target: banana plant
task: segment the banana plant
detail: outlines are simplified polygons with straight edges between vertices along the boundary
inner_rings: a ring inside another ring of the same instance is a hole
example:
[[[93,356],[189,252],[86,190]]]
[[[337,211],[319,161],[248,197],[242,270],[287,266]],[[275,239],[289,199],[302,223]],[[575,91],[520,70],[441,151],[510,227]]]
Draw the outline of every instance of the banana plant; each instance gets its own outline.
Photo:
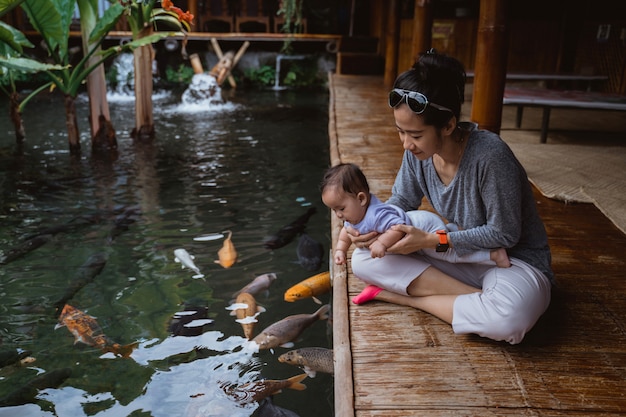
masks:
[[[188,12],[184,12],[173,4],[172,0],[119,0],[125,5],[127,20],[131,30],[133,41],[139,41],[147,37],[154,36],[155,28],[166,27],[184,34],[190,30],[190,26],[194,17]],[[152,102],[153,83],[152,78],[152,60],[154,55],[151,44],[147,44],[134,50],[135,102],[135,121],[136,125],[132,132],[134,138],[141,141],[151,141],[154,137],[154,122]],[[162,8],[157,8],[157,3],[161,3]]]
[[[92,47],[84,53],[82,58],[76,65],[70,65],[71,54],[68,47],[69,39],[69,28],[77,0],[25,0],[20,3],[20,7],[24,10],[33,28],[40,34],[45,45],[50,59],[57,66],[53,68],[46,68],[38,67],[35,60],[22,57],[8,57],[0,62],[1,66],[24,71],[44,70],[50,81],[36,91],[40,91],[48,86],[52,86],[63,93],[70,154],[75,155],[80,154],[79,132],[76,115],[75,99],[83,83],[91,72],[99,65],[109,58],[126,50],[131,50],[157,41],[168,34],[166,33],[156,34],[133,41],[126,44],[102,50],[98,48],[102,43],[106,36],[127,9],[119,3],[112,3],[90,33],[88,42]],[[96,58],[93,62],[92,57]]]
[[[126,9],[120,3],[114,3],[108,8],[90,33],[88,43],[93,47],[85,51],[81,60],[75,66],[69,66],[71,55],[68,48],[69,38],[69,28],[77,0],[25,0],[21,5],[33,27],[41,36],[47,48],[49,56],[55,64],[63,66],[63,70],[45,71],[52,83],[64,96],[65,115],[70,154],[75,155],[80,154],[80,139],[76,115],[75,100],[81,86],[89,74],[102,62],[126,49],[131,50],[144,44],[156,41],[159,37],[150,37],[137,42],[132,42],[122,46],[113,47],[99,52],[95,55],[108,32],[112,29]],[[91,57],[96,57],[95,62],[91,61]]]
[[[86,83],[89,102],[89,122],[91,130],[91,143],[92,153],[116,152],[117,146],[117,140],[114,126],[111,122],[109,106],[106,95],[106,84],[104,63],[98,61],[101,50],[99,39],[91,39],[89,35],[96,27],[98,20],[98,0],[77,0],[80,16],[80,25],[83,50],[94,52],[87,61],[86,66],[95,68],[87,75]]]
[[[15,130],[16,141],[19,143],[23,142],[25,135],[25,131],[22,116],[23,109],[32,97],[47,87],[46,85],[43,86],[31,93],[27,99],[22,100],[16,86],[16,80],[24,77],[25,73],[49,70],[59,70],[63,68],[56,65],[51,65],[27,59],[21,58],[24,48],[33,48],[32,43],[19,31],[7,24],[0,21],[0,90],[9,98],[9,110],[10,118]]]

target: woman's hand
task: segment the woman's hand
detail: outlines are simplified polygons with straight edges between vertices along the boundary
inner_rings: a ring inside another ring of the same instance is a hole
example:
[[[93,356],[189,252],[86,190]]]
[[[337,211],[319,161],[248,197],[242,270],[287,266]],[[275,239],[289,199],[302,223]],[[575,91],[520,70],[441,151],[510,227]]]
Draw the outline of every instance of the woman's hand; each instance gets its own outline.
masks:
[[[346,227],[345,229],[350,239],[354,245],[358,248],[367,248],[378,238],[379,233],[374,231],[366,234],[362,235],[355,229],[351,227]]]
[[[387,249],[387,253],[404,254],[409,254],[429,247],[434,248],[433,241],[433,234],[424,231],[408,225],[394,225],[391,229],[405,233],[404,237]]]

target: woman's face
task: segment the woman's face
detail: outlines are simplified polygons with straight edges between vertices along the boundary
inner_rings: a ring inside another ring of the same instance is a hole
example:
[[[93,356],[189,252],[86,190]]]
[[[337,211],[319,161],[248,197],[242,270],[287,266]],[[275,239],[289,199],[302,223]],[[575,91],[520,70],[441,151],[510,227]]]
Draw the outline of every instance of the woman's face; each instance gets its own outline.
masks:
[[[415,113],[404,103],[394,108],[394,116],[397,130],[404,149],[411,152],[414,156],[420,160],[425,160],[431,157],[440,151],[442,146],[442,138],[440,132],[434,125],[425,125],[423,116]]]

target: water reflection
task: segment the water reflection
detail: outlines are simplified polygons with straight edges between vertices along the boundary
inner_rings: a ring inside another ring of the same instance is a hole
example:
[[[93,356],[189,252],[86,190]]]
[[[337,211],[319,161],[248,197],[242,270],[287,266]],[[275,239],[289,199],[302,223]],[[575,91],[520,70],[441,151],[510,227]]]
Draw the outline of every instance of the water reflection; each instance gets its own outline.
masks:
[[[320,307],[311,300],[288,303],[283,300],[284,291],[314,273],[299,265],[296,251],[297,241],[274,251],[262,246],[266,238],[314,206],[318,211],[308,222],[306,233],[329,248],[329,217],[319,199],[318,182],[328,162],[327,94],[280,92],[246,92],[230,96],[211,111],[186,110],[175,93],[155,100],[157,138],[153,145],[134,144],[129,135],[134,123],[133,102],[111,102],[113,122],[118,132],[118,160],[109,161],[91,159],[87,126],[81,125],[83,158],[72,163],[68,155],[63,110],[59,100],[43,98],[28,105],[24,115],[27,137],[22,154],[15,151],[13,132],[4,127],[0,134],[0,248],[5,251],[44,229],[60,225],[77,225],[53,234],[42,246],[0,267],[0,350],[27,349],[37,361],[26,366],[6,366],[0,370],[0,399],[39,375],[58,369],[71,368],[71,376],[58,386],[41,390],[34,403],[0,408],[0,415],[115,416],[133,415],[250,416],[257,405],[239,405],[227,396],[220,384],[240,384],[261,378],[284,379],[303,372],[276,359],[285,349],[258,352],[244,339],[242,328],[226,309],[234,293],[262,273],[275,273],[277,277],[268,294],[258,295],[257,302],[268,310],[258,317],[257,331],[291,314],[312,313]],[[70,297],[69,303],[95,317],[105,334],[121,344],[140,342],[130,359],[125,360],[83,344],[73,344],[73,336],[64,328],[56,330],[55,302],[62,298],[88,258],[101,252],[107,261],[101,272]],[[273,402],[302,416],[332,415],[332,376],[320,374],[314,379],[306,378],[306,391],[284,390]],[[190,305],[205,309],[208,320],[198,336],[174,336],[169,325],[173,317]],[[239,260],[228,270],[215,263],[223,240],[197,240],[193,238],[230,229]],[[295,346],[331,346],[325,321],[307,329]],[[188,250],[205,279],[199,279],[174,261],[174,249]],[[124,222],[119,217],[129,208],[137,215]],[[85,100],[79,108],[79,120],[87,120]],[[0,114],[6,114],[6,103],[1,103]],[[327,269],[327,256],[319,271]],[[318,297],[328,303],[330,295]]]

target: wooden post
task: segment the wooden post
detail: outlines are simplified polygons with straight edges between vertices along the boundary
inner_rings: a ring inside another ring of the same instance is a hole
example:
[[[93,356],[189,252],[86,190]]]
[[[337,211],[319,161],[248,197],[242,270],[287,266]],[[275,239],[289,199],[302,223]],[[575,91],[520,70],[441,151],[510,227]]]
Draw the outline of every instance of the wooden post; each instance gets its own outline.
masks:
[[[431,0],[415,0],[413,26],[413,36],[411,53],[414,61],[418,58],[420,53],[429,49],[432,45],[432,27],[433,21]]]
[[[393,84],[397,75],[398,62],[399,34],[400,19],[399,18],[399,0],[389,0],[389,7],[387,11],[387,15],[385,31],[385,61],[384,82],[385,86],[391,87]]]
[[[187,8],[190,14],[191,13],[194,17],[194,22],[193,24],[198,21],[198,0],[188,0],[187,4]],[[197,28],[196,31],[198,31]]]
[[[471,114],[471,120],[478,123],[479,127],[498,133],[500,132],[502,113],[502,105],[506,75],[506,69],[508,52],[505,4],[507,0],[480,0],[480,6],[475,66],[474,85]]]

